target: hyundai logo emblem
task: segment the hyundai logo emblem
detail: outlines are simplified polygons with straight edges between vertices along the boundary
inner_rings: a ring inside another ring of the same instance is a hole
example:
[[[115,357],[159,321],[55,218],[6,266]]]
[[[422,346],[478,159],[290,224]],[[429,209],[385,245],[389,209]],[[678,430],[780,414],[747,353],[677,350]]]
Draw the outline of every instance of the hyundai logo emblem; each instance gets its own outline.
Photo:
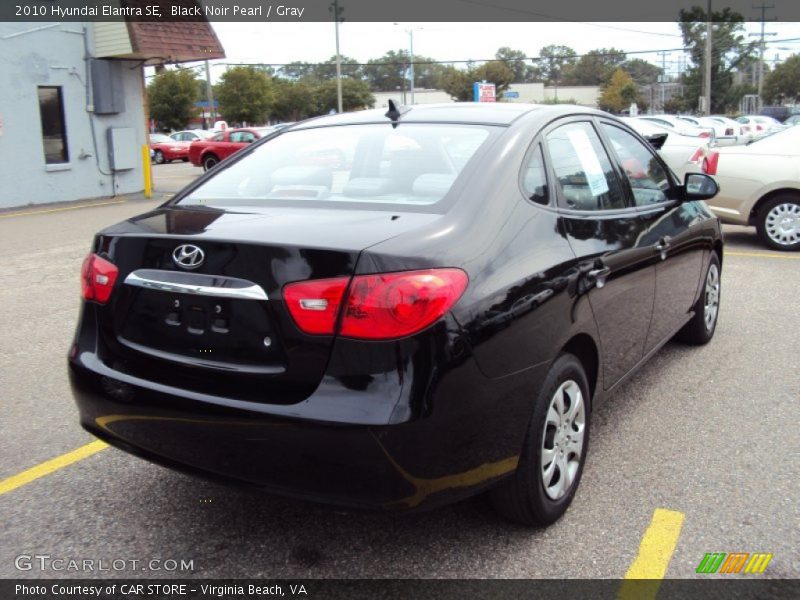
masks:
[[[196,269],[203,264],[205,257],[204,251],[200,248],[194,245],[188,244],[184,244],[175,248],[172,255],[174,261],[176,265],[182,268],[190,270]]]

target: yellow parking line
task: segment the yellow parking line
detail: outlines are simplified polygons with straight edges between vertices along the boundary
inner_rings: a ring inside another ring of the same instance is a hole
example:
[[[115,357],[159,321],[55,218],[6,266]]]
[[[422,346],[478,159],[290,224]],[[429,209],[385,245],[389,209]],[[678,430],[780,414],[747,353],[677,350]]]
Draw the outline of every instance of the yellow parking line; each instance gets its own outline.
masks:
[[[8,218],[13,217],[66,211],[99,206],[118,204],[127,202],[127,200],[118,200],[114,201],[102,202],[77,205],[50,209],[36,210],[30,210],[6,213],[0,214],[0,218]]]
[[[748,252],[734,252],[726,251],[723,256],[740,256],[757,257],[768,258],[789,259],[800,260],[800,256],[797,255],[779,254],[759,253],[755,252],[752,253]]]
[[[685,517],[683,513],[659,508],[655,510],[650,523],[642,539],[637,556],[629,568],[625,576],[625,581],[621,587],[617,596],[618,600],[646,600],[655,598],[676,546]]]
[[[108,447],[107,443],[97,440],[72,451],[51,459],[4,480],[0,481],[0,495],[2,495],[81,460],[87,458]]]

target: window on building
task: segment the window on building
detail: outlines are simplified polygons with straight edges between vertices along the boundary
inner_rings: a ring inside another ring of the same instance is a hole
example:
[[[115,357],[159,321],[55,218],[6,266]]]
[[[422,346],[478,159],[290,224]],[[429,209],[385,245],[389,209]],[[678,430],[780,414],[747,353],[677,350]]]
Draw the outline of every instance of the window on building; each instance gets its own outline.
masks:
[[[65,123],[62,87],[43,86],[38,88],[39,105],[42,128],[42,135],[45,160],[47,164],[65,163],[69,161]]]

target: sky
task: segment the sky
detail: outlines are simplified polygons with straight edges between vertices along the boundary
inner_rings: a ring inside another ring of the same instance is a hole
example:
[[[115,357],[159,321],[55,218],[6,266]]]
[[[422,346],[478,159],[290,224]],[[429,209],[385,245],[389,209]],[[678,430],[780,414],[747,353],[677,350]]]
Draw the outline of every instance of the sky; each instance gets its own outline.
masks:
[[[499,47],[506,46],[525,52],[529,56],[537,56],[541,48],[550,44],[567,45],[580,54],[597,48],[612,47],[629,52],[648,51],[643,54],[631,54],[630,58],[639,57],[661,66],[663,60],[655,51],[681,48],[683,42],[676,22],[577,23],[549,22],[518,23],[379,23],[345,22],[340,25],[340,53],[362,62],[381,56],[389,50],[407,49],[409,45],[409,29],[413,30],[414,54],[431,57],[437,60],[480,60],[492,58]],[[326,60],[335,54],[334,23],[245,23],[213,22],[213,26],[226,52],[227,58],[216,63],[286,63],[294,61],[319,62]],[[775,35],[765,37],[766,41],[797,37],[796,41],[768,44],[765,59],[772,60],[777,54],[781,60],[794,53],[800,53],[800,23],[774,23],[767,23],[766,31]],[[677,73],[684,53],[674,50],[664,57],[667,73]],[[215,81],[225,69],[221,64],[212,68],[212,77]],[[760,29],[760,23],[747,23],[748,32],[757,33]]]

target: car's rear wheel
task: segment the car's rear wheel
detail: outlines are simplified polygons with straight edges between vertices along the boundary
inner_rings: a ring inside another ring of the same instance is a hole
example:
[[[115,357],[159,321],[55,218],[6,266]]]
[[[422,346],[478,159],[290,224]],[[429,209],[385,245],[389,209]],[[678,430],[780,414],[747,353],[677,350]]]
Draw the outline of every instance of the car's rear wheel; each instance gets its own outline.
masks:
[[[573,354],[561,354],[552,365],[536,400],[532,417],[515,475],[491,492],[491,501],[498,512],[509,519],[528,525],[549,525],[562,516],[569,506],[579,484],[588,449],[590,416],[590,399],[588,382],[582,364]]]
[[[800,196],[788,194],[781,194],[765,203],[760,209],[757,225],[759,235],[764,244],[772,249],[789,251],[800,249]]]
[[[154,154],[154,162],[157,164],[163,164],[165,161],[165,157],[162,151],[160,150],[156,150]]]
[[[219,161],[218,157],[212,154],[209,154],[204,157],[202,162],[204,170],[207,171],[215,166]]]
[[[719,260],[716,252],[712,252],[710,263],[707,269],[703,285],[703,290],[694,307],[694,315],[678,333],[676,337],[681,341],[689,344],[698,345],[706,344],[713,338],[718,318],[721,287],[721,272]]]

